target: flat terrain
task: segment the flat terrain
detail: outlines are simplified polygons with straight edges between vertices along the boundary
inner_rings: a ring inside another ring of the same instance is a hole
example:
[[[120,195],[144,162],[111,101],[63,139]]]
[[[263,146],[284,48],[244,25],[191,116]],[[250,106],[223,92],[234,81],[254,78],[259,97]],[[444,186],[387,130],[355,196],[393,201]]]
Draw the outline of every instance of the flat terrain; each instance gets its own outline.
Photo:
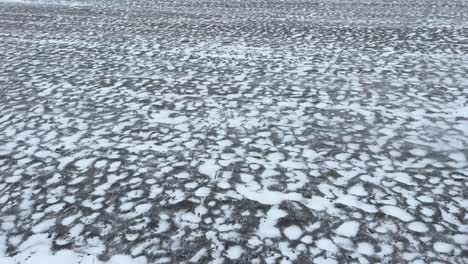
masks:
[[[132,263],[468,263],[468,2],[459,0],[330,0],[252,1],[248,0],[112,1],[24,1],[0,0],[0,263],[66,264]]]

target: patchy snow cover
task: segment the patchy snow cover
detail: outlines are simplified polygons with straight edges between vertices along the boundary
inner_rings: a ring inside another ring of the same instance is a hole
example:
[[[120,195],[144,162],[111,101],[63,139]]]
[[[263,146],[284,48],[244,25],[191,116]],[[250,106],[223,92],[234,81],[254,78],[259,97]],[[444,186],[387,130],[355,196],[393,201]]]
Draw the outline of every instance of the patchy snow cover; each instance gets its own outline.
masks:
[[[120,254],[112,256],[109,260],[104,262],[97,259],[97,255],[84,253],[79,253],[69,250],[63,250],[53,253],[49,250],[50,244],[50,240],[45,236],[47,235],[33,235],[24,243],[28,245],[20,254],[13,257],[0,256],[0,263],[5,264],[61,264],[65,263],[70,264],[86,264],[90,263],[99,264],[146,264],[147,262],[145,258],[141,257],[134,258],[127,255],[120,255]]]
[[[407,263],[467,263],[466,186],[468,171],[468,115],[466,29],[467,6],[449,0],[411,1],[396,0],[390,5],[384,1],[245,1],[136,1],[1,0],[0,53],[0,263],[142,264],[152,263],[388,263],[396,260]]]
[[[277,221],[281,218],[287,216],[287,212],[284,211],[276,208],[277,207],[272,207],[267,213],[266,217],[265,218],[260,220],[259,228],[258,230],[258,234],[262,239],[265,238],[270,238],[281,237],[281,234],[279,228],[275,225],[277,225]]]

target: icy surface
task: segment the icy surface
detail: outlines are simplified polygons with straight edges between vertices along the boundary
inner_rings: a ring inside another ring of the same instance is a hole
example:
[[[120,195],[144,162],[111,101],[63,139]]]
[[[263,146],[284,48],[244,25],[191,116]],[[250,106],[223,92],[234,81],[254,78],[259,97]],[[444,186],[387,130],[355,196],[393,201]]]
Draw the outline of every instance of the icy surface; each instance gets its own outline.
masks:
[[[467,183],[468,157],[468,5],[464,0],[368,0],[267,1],[233,0],[128,1],[120,0],[0,0],[0,263],[69,264],[228,263],[468,263]]]

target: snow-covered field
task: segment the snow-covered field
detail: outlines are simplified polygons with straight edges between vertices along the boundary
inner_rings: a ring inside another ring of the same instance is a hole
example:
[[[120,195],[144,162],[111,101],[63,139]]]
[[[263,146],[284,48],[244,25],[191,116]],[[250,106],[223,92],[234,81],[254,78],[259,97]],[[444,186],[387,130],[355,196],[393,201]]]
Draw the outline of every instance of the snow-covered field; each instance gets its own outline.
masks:
[[[286,0],[282,1],[222,0],[132,1],[0,0],[0,264],[197,263],[468,263],[468,2],[458,0]]]

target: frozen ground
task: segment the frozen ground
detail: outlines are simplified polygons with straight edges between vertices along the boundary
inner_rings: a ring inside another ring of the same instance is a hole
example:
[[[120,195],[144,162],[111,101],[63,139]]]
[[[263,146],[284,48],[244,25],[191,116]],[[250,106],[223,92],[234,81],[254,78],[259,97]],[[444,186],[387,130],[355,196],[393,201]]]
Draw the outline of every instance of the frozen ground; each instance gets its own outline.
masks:
[[[459,0],[385,0],[197,1],[35,1],[1,0],[0,13],[0,263],[61,264],[138,263],[468,263],[467,184],[468,154],[468,2]]]

